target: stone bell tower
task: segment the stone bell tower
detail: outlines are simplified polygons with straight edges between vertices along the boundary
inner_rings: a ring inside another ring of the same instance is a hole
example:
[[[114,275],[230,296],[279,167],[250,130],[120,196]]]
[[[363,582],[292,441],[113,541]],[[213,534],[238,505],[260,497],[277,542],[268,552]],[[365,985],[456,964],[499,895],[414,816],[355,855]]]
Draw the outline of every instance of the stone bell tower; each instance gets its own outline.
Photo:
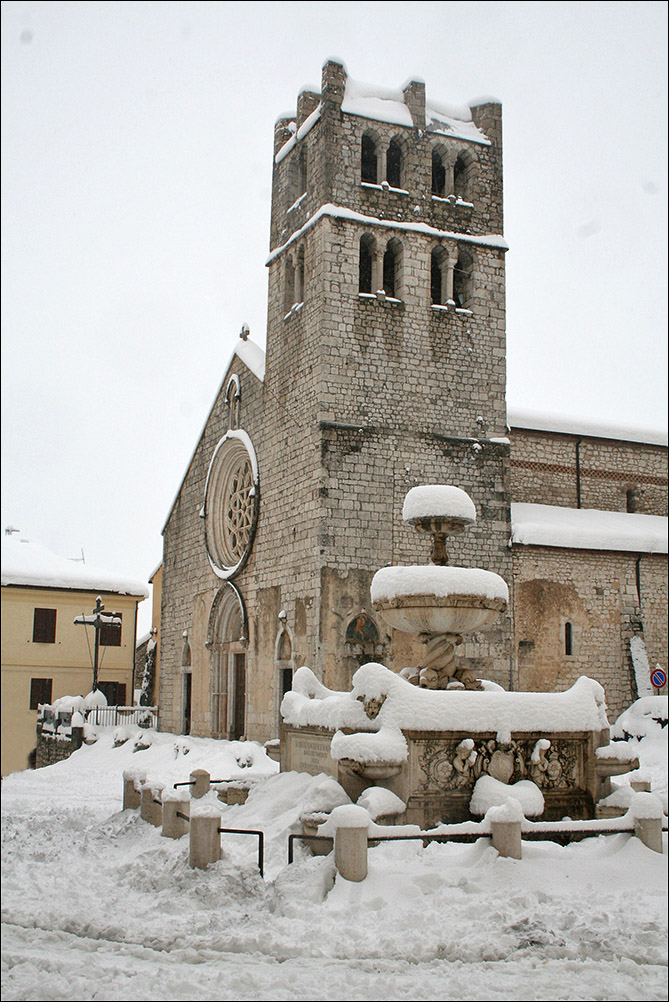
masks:
[[[280,605],[300,663],[310,663],[331,688],[348,688],[352,671],[363,661],[380,660],[396,669],[416,662],[417,652],[400,634],[390,635],[371,610],[368,584],[377,567],[394,563],[425,563],[429,557],[401,517],[404,494],[416,484],[449,483],[467,490],[477,506],[478,524],[452,546],[454,563],[492,568],[511,583],[505,389],[505,299],[502,182],[501,106],[493,101],[455,109],[428,100],[423,82],[415,80],[392,92],[352,82],[341,62],[327,61],[323,67],[321,91],[299,93],[295,117],[279,119],[275,128],[265,395],[268,436],[263,486],[264,531],[275,538]],[[508,618],[497,629],[466,642],[462,652],[488,677],[508,685],[511,653]]]

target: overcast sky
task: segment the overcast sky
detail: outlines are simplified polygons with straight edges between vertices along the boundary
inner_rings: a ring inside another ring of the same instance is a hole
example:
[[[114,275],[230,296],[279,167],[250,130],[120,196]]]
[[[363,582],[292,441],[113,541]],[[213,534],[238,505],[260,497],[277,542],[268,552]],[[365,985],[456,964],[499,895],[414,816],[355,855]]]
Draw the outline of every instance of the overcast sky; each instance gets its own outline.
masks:
[[[2,7],[2,246],[3,521],[64,556],[86,555],[87,562],[145,580],[161,559],[161,529],[243,322],[264,347],[273,124],[279,114],[294,110],[297,93],[305,83],[319,87],[322,62],[341,57],[353,78],[391,87],[422,77],[433,100],[462,104],[488,94],[503,102],[507,257],[509,406],[660,429],[666,427],[666,3],[214,3],[3,2]],[[149,628],[148,602],[140,626]]]

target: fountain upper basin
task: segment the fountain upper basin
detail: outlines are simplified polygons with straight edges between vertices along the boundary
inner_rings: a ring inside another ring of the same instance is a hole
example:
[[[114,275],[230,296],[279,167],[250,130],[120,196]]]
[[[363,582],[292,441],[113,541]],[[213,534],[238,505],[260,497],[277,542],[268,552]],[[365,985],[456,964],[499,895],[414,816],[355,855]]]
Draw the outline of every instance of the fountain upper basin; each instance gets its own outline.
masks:
[[[497,574],[476,568],[425,566],[386,567],[377,572],[372,580],[371,595],[373,606],[393,628],[410,633],[444,633],[465,634],[484,629],[493,623],[508,602],[508,589],[503,579]]]

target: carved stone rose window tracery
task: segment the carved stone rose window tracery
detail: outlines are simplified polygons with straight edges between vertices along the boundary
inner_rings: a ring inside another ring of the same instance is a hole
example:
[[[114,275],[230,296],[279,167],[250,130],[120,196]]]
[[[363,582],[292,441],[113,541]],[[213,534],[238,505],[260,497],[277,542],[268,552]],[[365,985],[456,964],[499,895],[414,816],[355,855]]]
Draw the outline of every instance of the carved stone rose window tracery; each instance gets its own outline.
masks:
[[[239,430],[231,430],[221,439],[213,455],[207,478],[204,509],[205,543],[211,566],[218,576],[228,580],[243,567],[251,550],[257,517],[258,501],[257,478],[257,465],[252,445],[247,435]]]

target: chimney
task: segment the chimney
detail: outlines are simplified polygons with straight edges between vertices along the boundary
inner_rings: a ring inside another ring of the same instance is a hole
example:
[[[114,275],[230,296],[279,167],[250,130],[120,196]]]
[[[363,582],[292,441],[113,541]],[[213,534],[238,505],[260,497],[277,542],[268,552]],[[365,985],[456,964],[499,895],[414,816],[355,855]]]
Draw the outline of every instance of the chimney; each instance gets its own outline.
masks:
[[[343,63],[335,60],[328,60],[323,64],[322,75],[321,98],[324,108],[329,109],[340,109],[343,99],[347,77],[347,72]]]
[[[298,130],[311,113],[317,108],[320,101],[320,94],[310,90],[304,90],[298,95],[297,104],[297,110],[296,127]]]
[[[276,155],[283,146],[291,137],[295,133],[291,125],[294,125],[294,119],[287,117],[280,117],[276,122],[274,128],[274,155]]]
[[[417,80],[411,80],[404,86],[403,90],[404,100],[410,112],[414,127],[420,130],[424,130],[426,125],[426,111],[425,82]]]

